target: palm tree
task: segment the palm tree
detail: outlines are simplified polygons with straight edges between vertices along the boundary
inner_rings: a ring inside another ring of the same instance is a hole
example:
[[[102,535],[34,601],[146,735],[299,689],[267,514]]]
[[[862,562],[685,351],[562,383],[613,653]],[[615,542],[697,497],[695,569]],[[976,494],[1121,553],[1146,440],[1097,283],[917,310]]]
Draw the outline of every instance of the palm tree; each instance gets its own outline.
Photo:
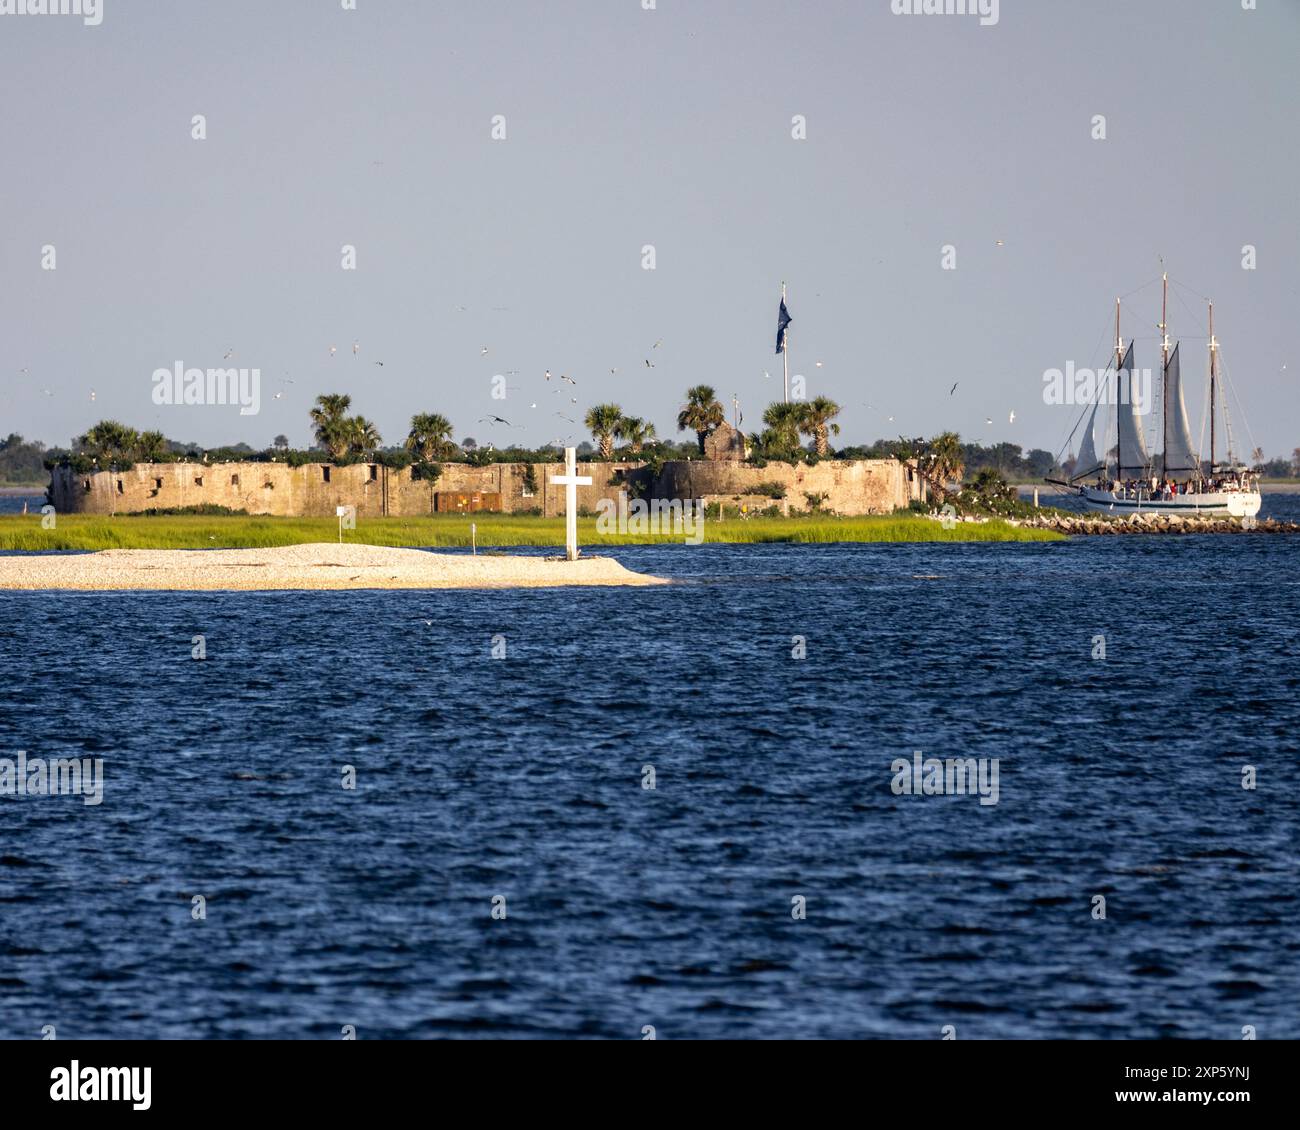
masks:
[[[318,444],[327,450],[333,460],[341,459],[346,455],[351,443],[346,414],[351,402],[350,396],[341,394],[328,394],[318,396],[315,407],[310,410],[310,417]]]
[[[639,454],[647,441],[656,439],[656,429],[653,423],[648,423],[641,418],[633,417],[624,417],[619,422],[616,429],[617,436],[628,441],[630,451],[634,454]]]
[[[409,433],[404,446],[423,462],[430,462],[446,457],[452,445],[453,424],[445,417],[435,413],[422,413],[412,417]]]
[[[964,459],[959,436],[953,432],[949,431],[940,434],[930,441],[923,465],[922,473],[942,502],[947,492],[947,484],[953,480],[960,481],[964,473]]]
[[[113,461],[128,461],[134,458],[139,442],[139,436],[133,428],[113,420],[103,420],[93,426],[77,440],[77,446],[92,456],[106,462]]]
[[[678,414],[677,423],[678,431],[692,430],[696,431],[700,454],[704,454],[706,437],[715,429],[725,421],[725,412],[721,403],[717,401],[714,389],[706,385],[699,385],[688,389],[686,403]]]
[[[841,412],[840,406],[826,397],[820,396],[804,405],[799,426],[800,431],[814,440],[816,454],[820,457],[824,457],[829,453],[828,432],[838,435],[840,431],[839,425],[831,421]]]
[[[373,453],[382,443],[382,439],[375,425],[363,417],[356,416],[346,420],[346,427],[350,450],[355,453],[369,459]]]
[[[147,431],[140,434],[138,438],[137,449],[139,457],[143,460],[151,463],[160,461],[167,452],[167,440],[163,433],[156,431]]]
[[[615,435],[623,418],[621,408],[615,404],[596,405],[587,411],[585,418],[585,425],[591,432],[598,444],[601,461],[608,461],[612,456]]]
[[[771,448],[774,457],[787,460],[799,447],[799,433],[803,423],[806,405],[793,402],[774,402],[764,411],[763,420],[771,434],[765,437],[765,445]]]

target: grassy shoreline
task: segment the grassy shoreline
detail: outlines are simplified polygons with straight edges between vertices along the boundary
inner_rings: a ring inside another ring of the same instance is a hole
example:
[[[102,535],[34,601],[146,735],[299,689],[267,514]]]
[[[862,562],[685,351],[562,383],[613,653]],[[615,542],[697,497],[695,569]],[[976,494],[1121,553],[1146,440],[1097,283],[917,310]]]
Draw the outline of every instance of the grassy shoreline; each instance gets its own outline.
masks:
[[[138,516],[58,515],[55,529],[42,529],[40,514],[0,516],[0,551],[161,549],[259,548],[338,540],[337,519],[188,515]],[[913,515],[900,514],[851,518],[824,516],[711,520],[704,523],[704,541],[713,544],[879,542],[1036,542],[1060,540],[1063,536],[1049,531],[1014,527],[1002,522],[960,523],[948,531],[937,521]],[[470,516],[454,514],[424,517],[358,519],[356,530],[344,530],[343,542],[398,547],[468,547],[471,543]],[[474,514],[479,547],[563,546],[565,519],[490,514]],[[683,536],[597,534],[595,518],[579,519],[579,543],[587,547],[683,543]]]

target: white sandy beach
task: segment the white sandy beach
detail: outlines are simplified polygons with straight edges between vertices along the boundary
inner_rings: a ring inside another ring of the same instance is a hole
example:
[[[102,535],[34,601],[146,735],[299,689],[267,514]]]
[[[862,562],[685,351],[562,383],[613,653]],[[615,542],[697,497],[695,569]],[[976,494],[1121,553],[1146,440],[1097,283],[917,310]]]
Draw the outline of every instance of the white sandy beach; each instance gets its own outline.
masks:
[[[42,590],[244,590],[403,589],[647,585],[667,584],[663,579],[629,571],[610,557],[586,557],[574,562],[530,556],[464,555],[352,544],[314,543],[262,549],[208,550],[108,550],[89,554],[0,556],[0,589]]]

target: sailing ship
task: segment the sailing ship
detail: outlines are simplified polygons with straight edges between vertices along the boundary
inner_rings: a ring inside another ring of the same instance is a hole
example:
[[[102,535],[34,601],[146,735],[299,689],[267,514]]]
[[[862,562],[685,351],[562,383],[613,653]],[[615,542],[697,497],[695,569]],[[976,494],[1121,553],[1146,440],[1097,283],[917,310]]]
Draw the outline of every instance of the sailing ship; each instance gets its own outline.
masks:
[[[1213,303],[1209,303],[1209,461],[1203,464],[1189,426],[1177,342],[1171,347],[1167,331],[1168,275],[1164,275],[1160,326],[1162,362],[1158,453],[1149,452],[1142,417],[1145,407],[1135,385],[1134,342],[1125,348],[1120,329],[1120,301],[1116,299],[1114,361],[1107,374],[1114,382],[1103,396],[1101,389],[1094,398],[1073,472],[1067,480],[1047,480],[1076,492],[1089,510],[1116,513],[1154,512],[1162,514],[1221,516],[1253,519],[1262,505],[1257,476],[1233,454],[1231,423],[1221,385],[1218,343],[1214,333]],[[1217,417],[1222,412],[1228,448],[1224,462],[1218,460]],[[1110,413],[1099,410],[1110,402],[1114,404],[1114,431],[1110,427]],[[1096,442],[1099,416],[1103,425],[1101,446]],[[1112,434],[1116,437],[1112,448],[1107,442]]]

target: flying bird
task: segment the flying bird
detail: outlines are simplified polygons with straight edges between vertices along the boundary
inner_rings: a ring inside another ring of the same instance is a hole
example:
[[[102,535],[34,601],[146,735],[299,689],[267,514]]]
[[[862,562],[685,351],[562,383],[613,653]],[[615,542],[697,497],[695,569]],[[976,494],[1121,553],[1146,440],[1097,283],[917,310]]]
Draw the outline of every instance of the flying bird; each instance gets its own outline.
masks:
[[[651,361],[647,358],[645,361],[646,368],[653,368],[655,367]]]
[[[655,342],[652,348],[656,349],[660,347],[664,343],[662,338]]]
[[[950,396],[954,394],[956,389],[958,386],[959,382],[954,382],[954,383],[950,390]]]
[[[329,354],[332,358],[336,354],[337,348],[334,344],[329,347]]]
[[[576,386],[576,381],[566,375],[562,374],[560,378],[561,380]]]
[[[1009,414],[1009,423],[1014,424],[1016,415],[1015,410],[1011,410]]]
[[[617,367],[614,367],[609,370],[610,374],[615,374],[619,371]],[[1282,367],[1285,368],[1285,366]]]
[[[376,360],[373,364],[380,367],[383,367],[385,363],[381,360]]]
[[[359,350],[359,342],[355,340],[354,341],[352,346],[352,350],[354,357],[358,354]]]
[[[817,361],[814,366],[819,368],[823,367],[823,362],[821,361]]]
[[[491,422],[495,424],[502,424],[508,426],[512,426],[508,420],[495,415],[491,415],[481,418],[480,418],[478,422]]]
[[[545,378],[547,381],[551,380],[551,373],[548,368],[545,373]]]
[[[233,356],[235,351],[231,348],[223,355],[223,360],[228,360]]]
[[[489,351],[489,347],[485,346],[481,348],[481,355],[487,355]]]

